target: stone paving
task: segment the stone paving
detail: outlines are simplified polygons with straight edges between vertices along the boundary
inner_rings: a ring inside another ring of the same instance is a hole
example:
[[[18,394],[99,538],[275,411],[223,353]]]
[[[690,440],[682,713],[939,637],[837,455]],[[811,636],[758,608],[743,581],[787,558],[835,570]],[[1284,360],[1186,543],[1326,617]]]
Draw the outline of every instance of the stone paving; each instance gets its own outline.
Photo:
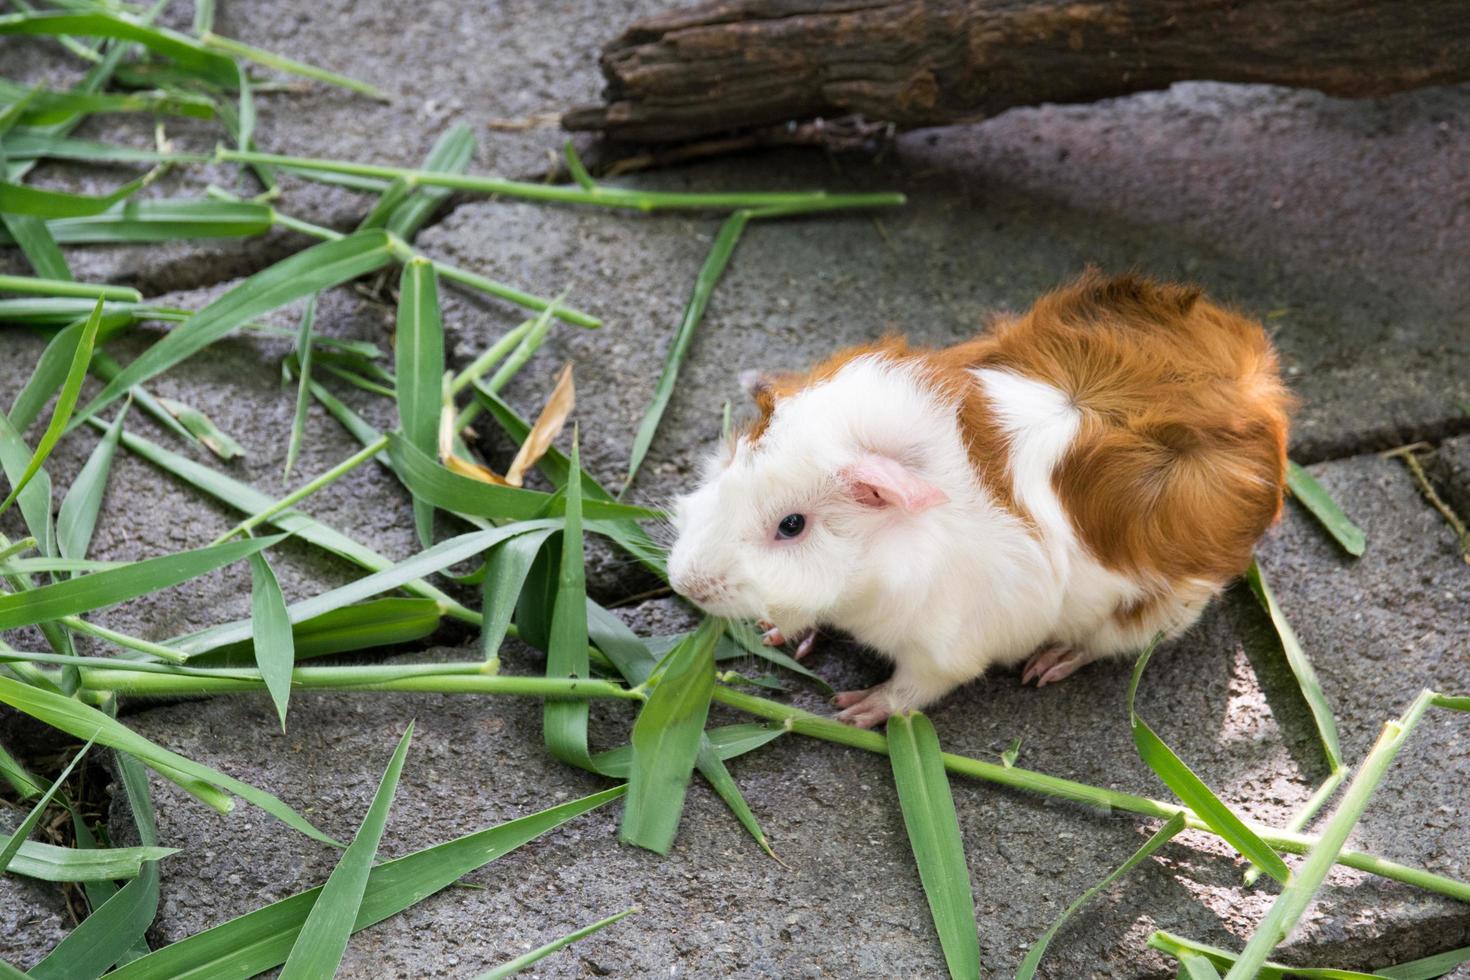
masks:
[[[1368,534],[1368,553],[1348,559],[1295,504],[1261,546],[1260,559],[1321,677],[1353,761],[1421,687],[1470,688],[1470,574],[1448,525],[1425,501],[1402,464],[1375,453],[1422,438],[1436,445],[1428,469],[1449,505],[1470,512],[1470,320],[1456,286],[1470,253],[1470,86],[1351,103],[1272,88],[1194,84],[1097,105],[1019,110],[983,124],[906,135],[879,161],[789,151],[630,177],[638,187],[902,189],[911,204],[879,215],[838,215],[751,226],[713,300],[633,499],[657,501],[688,483],[744,367],[798,367],[838,345],[897,328],[934,344],[966,335],[995,307],[1021,308],[1087,263],[1197,281],[1270,325],[1300,401],[1292,449]],[[353,938],[343,976],[465,976],[633,903],[640,914],[541,964],[540,976],[936,976],[944,969],[883,758],[786,735],[730,767],[786,866],[765,858],[708,788],[696,783],[673,852],[665,859],[616,842],[616,806],[576,820],[435,897]],[[548,112],[596,96],[596,46],[649,4],[629,5],[389,5],[276,1],[249,9],[221,4],[219,32],[368,79],[396,96],[391,106],[324,89],[262,97],[259,144],[276,152],[412,165],[454,121],[475,126],[478,170],[530,176],[562,141],[556,128],[490,131],[489,120]],[[604,781],[553,762],[540,746],[538,705],[510,699],[300,694],[283,735],[264,697],[129,705],[127,723],[164,745],[274,792],[337,835],[352,833],[402,726],[419,724],[382,850],[390,857],[596,790]],[[601,315],[603,331],[560,328],[506,394],[531,412],[564,360],[576,364],[584,459],[598,477],[616,484],[677,320],[719,219],[701,215],[633,215],[461,198],[418,238],[426,252]],[[1161,650],[1144,683],[1139,712],[1227,799],[1259,821],[1284,822],[1326,774],[1307,713],[1253,597],[1234,588],[1188,637]],[[1146,822],[956,779],[953,786],[974,883],[986,975],[1007,975],[1061,909],[1130,853],[1152,827]],[[1111,662],[1038,692],[1004,671],[967,687],[930,711],[947,750],[992,759],[1019,735],[1022,766],[1135,793],[1168,795],[1132,751],[1124,703],[1129,666]],[[1173,976],[1142,942],[1155,927],[1237,947],[1272,900],[1272,886],[1242,887],[1242,867],[1206,836],[1187,836],[1109,891],[1057,939],[1041,973],[1050,978]],[[336,856],[245,804],[223,817],[155,779],[162,842],[188,851],[165,863],[155,946],[323,881]],[[1470,768],[1465,717],[1434,713],[1421,725],[1354,836],[1352,845],[1462,879],[1470,876]],[[1280,956],[1294,963],[1371,968],[1470,943],[1470,910],[1407,886],[1338,870]],[[228,471],[267,492],[279,487],[292,395],[278,383],[287,341],[246,334],[156,379],[154,389],[205,410],[250,452]],[[120,451],[93,552],[123,561],[207,543],[236,516]],[[195,307],[306,240],[275,236],[210,244],[69,250],[79,275],[135,284],[152,297]],[[396,559],[415,550],[407,497],[387,472],[366,466],[311,500],[308,510]],[[109,612],[98,621],[156,639],[248,613],[248,577],[236,567]],[[41,882],[0,879],[0,956],[26,967],[54,943],[69,921],[58,890]],[[455,363],[468,361],[522,312],[446,289],[446,321]],[[392,312],[346,287],[323,301],[321,331],[389,344]],[[289,599],[318,593],[357,574],[343,563],[289,542],[275,563]],[[303,183],[286,186],[282,210],[348,229],[372,199]],[[880,681],[885,668],[862,651],[831,641],[811,665],[836,687]],[[320,472],[357,448],[334,422],[314,409],[297,475]],[[593,592],[610,602],[649,587],[634,568],[600,551]],[[60,72],[48,46],[0,42],[5,73],[35,79]],[[15,330],[0,370],[0,398],[22,385],[42,343]],[[35,175],[46,185],[93,190],[117,181],[117,169],[46,166]],[[672,632],[689,620],[673,600],[656,599],[623,611],[643,631]],[[67,438],[47,466],[59,488],[73,479],[95,437]],[[231,170],[174,173],[149,193],[196,194]],[[605,747],[625,739],[628,712],[599,705],[593,732]],[[86,134],[147,145],[151,123],[113,119]],[[339,394],[382,427],[393,424],[391,404],[348,388]],[[437,656],[473,656],[473,637],[450,627],[435,638]],[[159,336],[141,329],[114,344],[123,360]],[[507,670],[536,672],[537,655],[508,645]],[[135,409],[128,428],[173,446]],[[212,145],[213,131],[178,129],[180,144]],[[825,711],[814,692],[793,684],[794,703]],[[23,267],[0,249],[0,269]]]

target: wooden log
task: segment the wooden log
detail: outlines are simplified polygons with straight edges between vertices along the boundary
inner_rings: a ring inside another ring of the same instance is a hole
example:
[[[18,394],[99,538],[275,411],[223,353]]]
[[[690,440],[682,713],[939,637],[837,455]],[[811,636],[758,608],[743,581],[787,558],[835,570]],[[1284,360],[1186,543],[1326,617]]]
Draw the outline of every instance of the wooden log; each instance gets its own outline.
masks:
[[[1470,78],[1470,3],[1465,0],[942,0],[717,0],[636,22],[603,49],[601,64],[607,82],[604,105],[572,110],[562,117],[567,129],[601,131],[614,138],[642,142],[669,142],[808,120],[855,115],[908,128],[979,120],[1015,106],[1048,102],[1084,102],[1201,79],[1304,87],[1343,97],[1375,96]]]

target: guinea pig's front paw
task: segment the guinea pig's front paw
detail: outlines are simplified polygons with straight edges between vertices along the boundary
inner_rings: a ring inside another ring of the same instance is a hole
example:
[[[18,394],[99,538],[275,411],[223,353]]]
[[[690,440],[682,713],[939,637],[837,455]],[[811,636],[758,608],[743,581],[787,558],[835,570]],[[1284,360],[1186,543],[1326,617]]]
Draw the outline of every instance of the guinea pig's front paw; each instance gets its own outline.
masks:
[[[774,624],[766,620],[761,620],[756,624],[762,632],[762,643],[767,646],[784,646],[788,641],[796,643],[794,657],[799,660],[807,656],[813,648],[818,632],[815,628],[805,630],[789,638]]]
[[[838,720],[860,728],[872,728],[884,722],[894,713],[895,709],[890,697],[890,683],[886,683],[864,690],[838,693],[833,699],[833,703],[842,710],[835,716]]]

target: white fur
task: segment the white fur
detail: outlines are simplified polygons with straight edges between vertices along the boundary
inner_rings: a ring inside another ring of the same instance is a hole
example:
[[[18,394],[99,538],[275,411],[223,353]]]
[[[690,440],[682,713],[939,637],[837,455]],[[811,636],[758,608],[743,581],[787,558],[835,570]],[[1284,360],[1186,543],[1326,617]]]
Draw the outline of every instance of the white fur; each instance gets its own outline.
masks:
[[[1128,638],[1099,633],[1114,609],[1143,595],[1142,586],[1097,564],[1080,543],[1051,484],[1052,472],[1076,437],[1081,416],[1060,391],[1004,371],[975,371],[1010,439],[1013,495],[1035,521],[1029,526],[997,503],[976,478],[957,421],[956,408],[900,362],[868,355],[848,363],[832,379],[780,401],[764,435],[753,446],[746,438],[707,468],[704,484],[677,502],[675,521],[679,534],[668,563],[674,587],[717,616],[768,618],[788,637],[820,624],[839,627],[895,661],[895,676],[877,692],[888,712],[921,707],[996,664],[1015,663],[1047,641],[1087,646],[1093,638],[1104,642],[1092,653],[1111,653]],[[837,474],[867,452],[889,456],[946,494],[950,501],[912,516],[895,507],[860,507]],[[807,529],[798,540],[776,540],[775,525],[789,512],[807,516]]]

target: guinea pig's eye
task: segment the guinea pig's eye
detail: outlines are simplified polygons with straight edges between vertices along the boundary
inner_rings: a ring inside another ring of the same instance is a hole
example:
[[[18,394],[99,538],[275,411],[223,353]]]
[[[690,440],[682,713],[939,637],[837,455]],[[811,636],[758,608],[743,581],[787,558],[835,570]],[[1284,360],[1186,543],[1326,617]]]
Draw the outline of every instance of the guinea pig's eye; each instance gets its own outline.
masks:
[[[800,535],[805,528],[806,520],[803,514],[794,513],[784,516],[778,523],[776,533],[777,539],[792,539]]]

